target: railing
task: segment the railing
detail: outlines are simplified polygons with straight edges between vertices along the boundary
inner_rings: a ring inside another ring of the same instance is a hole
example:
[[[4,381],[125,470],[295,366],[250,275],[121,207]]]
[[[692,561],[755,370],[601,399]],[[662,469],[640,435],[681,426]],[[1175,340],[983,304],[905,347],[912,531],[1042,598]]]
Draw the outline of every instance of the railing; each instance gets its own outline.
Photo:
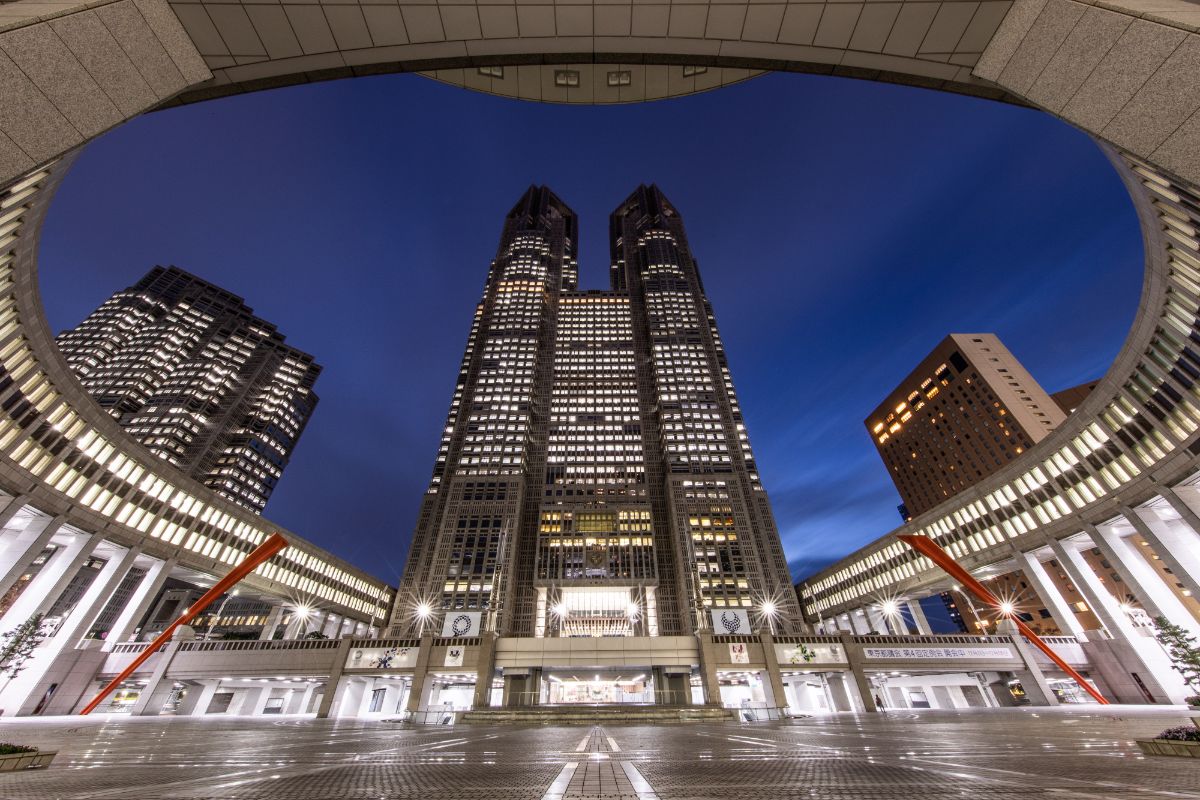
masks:
[[[1003,635],[991,636],[957,635],[902,635],[865,634],[853,636],[853,641],[857,644],[887,644],[910,645],[933,644],[952,644],[962,646],[996,643],[1012,643],[1012,637]]]
[[[516,708],[539,707],[568,709],[575,708],[585,709],[598,706],[613,707],[628,706],[632,707],[681,706],[692,705],[690,690],[667,690],[649,690],[629,696],[642,696],[642,700],[628,700],[616,702],[590,701],[571,702],[561,701],[552,703],[547,700],[547,691],[530,691],[508,692],[505,697],[504,708]]]
[[[1056,644],[1063,645],[1073,645],[1078,644],[1077,638],[1073,636],[1040,636],[1043,642],[1052,645]]]
[[[453,725],[457,722],[458,716],[461,712],[457,710],[439,709],[426,709],[413,712],[407,717],[407,721],[421,725]]]
[[[482,643],[480,637],[435,637],[431,643],[435,646],[478,646]],[[369,646],[378,647],[377,643]],[[411,646],[416,646],[418,643]]]
[[[321,650],[336,649],[339,645],[339,640],[231,640],[209,641],[192,641],[184,642],[180,648],[180,652],[241,651],[286,650]]]
[[[352,647],[361,648],[418,648],[421,644],[420,639],[409,638],[409,639],[392,638],[390,639],[355,639],[352,643]]]
[[[739,722],[753,722],[779,720],[784,718],[789,715],[788,709],[775,707],[726,707],[735,713]]]
[[[777,635],[773,637],[775,643],[780,644],[841,644],[841,638],[836,635],[826,635],[822,634],[812,635],[805,635],[788,634],[784,635]]]

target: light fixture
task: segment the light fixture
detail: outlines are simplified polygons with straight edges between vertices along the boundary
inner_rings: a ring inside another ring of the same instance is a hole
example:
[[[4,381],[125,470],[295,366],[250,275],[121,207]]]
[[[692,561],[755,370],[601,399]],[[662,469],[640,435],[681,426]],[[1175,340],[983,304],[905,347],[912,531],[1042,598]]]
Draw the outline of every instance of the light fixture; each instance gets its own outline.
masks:
[[[899,604],[893,599],[888,599],[883,601],[880,607],[884,614],[890,617],[894,617],[900,614]]]
[[[1000,613],[1007,617],[1011,617],[1016,611],[1016,606],[1012,601],[1004,600],[1000,602],[998,606]]]
[[[427,619],[432,615],[433,609],[431,604],[427,602],[420,602],[416,608],[416,612],[419,617],[423,619]]]
[[[552,612],[557,616],[564,619],[568,613],[568,608],[565,602],[560,601],[552,607]]]

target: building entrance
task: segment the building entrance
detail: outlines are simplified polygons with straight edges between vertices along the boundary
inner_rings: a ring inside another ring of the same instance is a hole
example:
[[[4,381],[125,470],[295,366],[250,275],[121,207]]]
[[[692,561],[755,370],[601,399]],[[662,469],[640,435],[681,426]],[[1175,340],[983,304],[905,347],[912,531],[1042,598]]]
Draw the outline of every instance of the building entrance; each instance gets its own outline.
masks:
[[[629,671],[619,672],[579,673],[579,672],[552,674],[545,681],[545,703],[551,705],[574,705],[653,704],[655,700],[654,686],[647,673]]]

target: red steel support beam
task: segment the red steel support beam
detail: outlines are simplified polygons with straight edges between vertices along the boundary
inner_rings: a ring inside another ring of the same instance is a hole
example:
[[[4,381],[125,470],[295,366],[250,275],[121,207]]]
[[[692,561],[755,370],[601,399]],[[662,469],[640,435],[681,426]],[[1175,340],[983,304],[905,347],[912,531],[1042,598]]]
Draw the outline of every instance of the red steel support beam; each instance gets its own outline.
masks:
[[[178,627],[189,622],[208,606],[260,565],[285,548],[288,544],[287,540],[278,533],[273,533],[228,574],[218,582],[195,603],[173,622],[118,675],[94,697],[79,714],[86,715],[93,711],[106,697],[163,645],[168,642]]]
[[[1073,668],[1062,659],[1031,629],[1017,615],[1003,612],[1001,601],[959,564],[930,537],[916,535],[898,535],[897,537],[918,552],[927,557],[981,600],[991,606],[1015,624],[1019,632],[1050,658],[1052,662],[1071,678],[1100,704],[1110,704],[1105,698]]]

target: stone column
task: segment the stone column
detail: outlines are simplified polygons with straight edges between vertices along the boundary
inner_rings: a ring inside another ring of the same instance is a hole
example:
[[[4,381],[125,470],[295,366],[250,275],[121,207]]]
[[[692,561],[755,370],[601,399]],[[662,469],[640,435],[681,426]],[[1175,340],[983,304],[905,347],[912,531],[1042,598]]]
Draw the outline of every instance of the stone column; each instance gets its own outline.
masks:
[[[1001,619],[997,625],[997,632],[1010,637],[1014,648],[1025,666],[1025,670],[1019,674],[1022,686],[1032,705],[1039,706],[1052,706],[1060,704],[1049,686],[1033,651],[1033,647],[1028,643],[1010,619]]]
[[[343,671],[352,646],[352,639],[343,639],[339,643],[335,653],[334,660],[322,699],[316,714],[317,718],[327,718],[337,696],[342,688]]]
[[[885,615],[880,609],[868,606],[864,609],[866,618],[869,624],[870,632],[882,635],[891,635],[891,630],[889,629]]]
[[[310,703],[316,684],[308,682],[303,691],[295,691],[285,706],[284,713],[289,714],[302,714],[307,713],[307,709]]]
[[[919,635],[931,635],[933,633],[919,600],[914,599],[906,602],[907,608],[912,618],[915,627]]]
[[[145,615],[153,601],[165,583],[176,563],[176,559],[172,558],[165,561],[156,560],[141,580],[115,621],[107,636],[103,649],[111,651],[116,644],[126,641],[134,631],[135,627]]]
[[[221,680],[206,680],[197,688],[193,688],[188,694],[196,691],[196,698],[187,700],[187,711],[180,707],[180,713],[198,717],[203,716],[208,712],[212,697],[221,686]]]
[[[170,693],[174,681],[166,680],[166,672],[182,644],[181,640],[173,639],[164,646],[163,651],[157,654],[155,665],[150,677],[130,711],[130,716],[157,716]],[[208,696],[211,700],[211,691]]]
[[[864,709],[869,713],[873,713],[877,711],[872,688],[865,674],[860,646],[854,642],[853,637],[846,633],[840,635],[842,648],[845,652],[847,663]]]
[[[285,609],[282,605],[272,606],[268,614],[268,618],[259,636],[259,640],[269,640],[273,639],[273,635],[281,620]]]
[[[1133,509],[1122,506],[1121,513],[1133,526],[1137,534],[1142,536],[1171,570],[1175,578],[1196,597],[1200,599],[1200,535],[1181,520],[1164,521],[1153,509]]]
[[[32,562],[46,547],[65,522],[65,517],[42,517],[30,521],[28,526],[21,532],[12,534],[6,548],[0,558],[0,596],[7,592],[27,570]],[[57,558],[57,553],[51,558]]]
[[[433,637],[431,633],[427,632],[421,636],[418,654],[414,669],[407,710],[412,713],[419,710],[424,697],[424,692],[431,654]]]
[[[1102,624],[1112,636],[1128,639],[1138,636],[1126,613],[1120,607],[1120,601],[1102,584],[1089,565],[1072,543],[1063,541],[1053,541],[1051,547],[1061,566]]]
[[[700,661],[699,667],[705,702],[708,706],[722,706],[719,681],[716,666],[717,660],[716,649],[717,645],[713,641],[713,633],[705,632],[697,636]]]
[[[0,501],[0,530],[7,528],[9,524],[18,513],[30,502],[31,498],[29,494],[19,494],[9,496],[5,499]]]
[[[491,687],[495,668],[495,651],[497,636],[494,632],[488,631],[482,634],[480,638],[481,643],[478,656],[477,675],[473,700],[473,708],[487,708],[490,704]]]
[[[1033,587],[1037,595],[1045,604],[1057,626],[1063,635],[1073,636],[1080,641],[1087,641],[1087,636],[1070,606],[1055,585],[1041,562],[1032,553],[1014,552],[1015,559],[1022,572]]]
[[[268,684],[261,689],[259,695],[254,700],[253,704],[243,704],[243,713],[252,716],[258,716],[262,715],[273,689],[272,684]]]
[[[43,567],[0,620],[0,631],[11,630],[37,613],[46,613],[66,588],[78,571],[102,540],[101,534],[81,534],[73,537],[71,542],[58,550]]]
[[[134,547],[110,558],[75,605],[68,613],[63,623],[54,636],[52,642],[58,642],[58,650],[74,645],[81,637],[85,636],[133,565],[140,552],[140,548]],[[46,609],[51,606],[47,602]]]
[[[204,680],[189,688],[186,695],[177,712],[181,716],[201,716],[205,714],[210,703],[220,684],[220,680]]]
[[[1144,610],[1152,617],[1166,617],[1169,621],[1187,628],[1195,635],[1200,635],[1200,624],[1164,582],[1158,573],[1133,546],[1112,527],[1107,525],[1095,526],[1087,525],[1087,530],[1092,539],[1132,593],[1137,597]]]
[[[1185,694],[1182,682],[1173,670],[1165,652],[1157,642],[1140,634],[1134,627],[1118,601],[1104,586],[1075,547],[1070,542],[1054,541],[1051,546],[1063,568],[1113,639],[1104,643],[1119,666],[1119,672],[1112,670],[1104,674],[1109,685],[1126,699],[1137,696],[1120,684],[1132,681],[1148,692],[1155,702],[1181,702]],[[1089,651],[1089,659],[1102,657],[1098,652]]]
[[[783,682],[774,642],[774,637],[768,633],[760,633],[759,637],[764,656],[764,660],[768,679],[767,684],[770,688],[774,707],[782,709],[788,706],[785,689]]]
[[[306,618],[302,619],[295,608],[293,608],[291,617],[285,628],[283,636],[284,640],[296,639],[303,635],[302,632],[308,621]]]

